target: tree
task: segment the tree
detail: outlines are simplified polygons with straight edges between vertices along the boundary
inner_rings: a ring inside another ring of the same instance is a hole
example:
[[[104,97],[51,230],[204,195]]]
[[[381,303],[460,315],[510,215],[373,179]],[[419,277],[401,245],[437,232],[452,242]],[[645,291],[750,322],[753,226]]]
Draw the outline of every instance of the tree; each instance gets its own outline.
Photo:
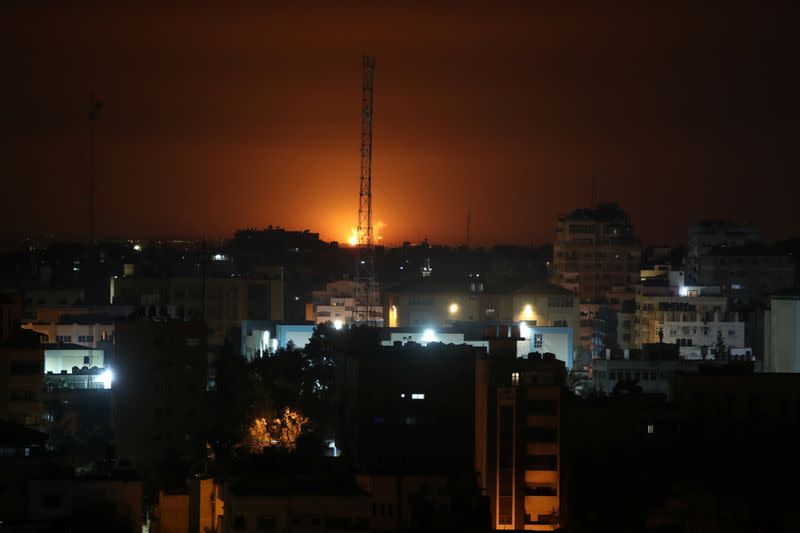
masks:
[[[251,453],[262,453],[265,447],[280,447],[290,450],[294,450],[298,439],[311,421],[298,411],[286,407],[278,418],[256,418],[249,429],[247,447]]]
[[[730,351],[725,342],[722,335],[722,330],[718,331],[716,345],[715,360],[720,361],[724,361],[728,360],[730,355]]]

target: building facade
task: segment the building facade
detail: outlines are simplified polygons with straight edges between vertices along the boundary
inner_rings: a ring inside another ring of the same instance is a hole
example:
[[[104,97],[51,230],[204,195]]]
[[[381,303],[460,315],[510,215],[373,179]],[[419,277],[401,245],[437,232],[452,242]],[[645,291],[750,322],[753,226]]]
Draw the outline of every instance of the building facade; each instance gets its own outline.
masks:
[[[555,530],[563,524],[564,518],[561,514],[563,461],[561,455],[561,407],[564,396],[566,371],[562,362],[532,354],[528,358],[502,357],[483,358],[479,361],[476,376],[476,425],[475,468],[479,474],[479,482],[488,497],[493,530]]]
[[[594,209],[578,209],[567,215],[559,218],[553,249],[553,259],[551,267],[551,278],[552,282],[578,295],[582,302],[604,302],[615,287],[630,285],[640,278],[641,247],[636,240],[629,216],[617,204],[602,204]]]

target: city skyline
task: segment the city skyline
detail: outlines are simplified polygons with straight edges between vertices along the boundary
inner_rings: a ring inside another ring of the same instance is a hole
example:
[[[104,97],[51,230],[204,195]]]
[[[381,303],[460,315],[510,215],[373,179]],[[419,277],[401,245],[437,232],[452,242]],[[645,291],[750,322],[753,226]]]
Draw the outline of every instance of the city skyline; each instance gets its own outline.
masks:
[[[799,109],[792,95],[797,87],[788,67],[793,52],[790,19],[781,9],[534,9],[510,5],[481,9],[343,7],[314,10],[295,8],[238,9],[222,14],[211,9],[9,9],[2,30],[8,81],[1,90],[5,106],[0,174],[7,187],[0,204],[2,227],[63,236],[88,233],[89,93],[94,91],[106,104],[97,122],[97,236],[176,236],[229,235],[237,228],[273,225],[318,231],[325,240],[345,242],[357,221],[360,55],[376,54],[375,103],[374,209],[388,243],[428,241],[454,245],[465,243],[468,211],[471,245],[551,243],[558,216],[591,203],[594,180],[599,201],[618,201],[631,215],[638,237],[647,244],[677,244],[684,240],[688,226],[702,219],[725,219],[758,226],[769,240],[797,236],[797,224],[785,222],[784,213],[793,206],[790,192],[797,167],[795,121]],[[42,193],[58,202],[26,202]]]

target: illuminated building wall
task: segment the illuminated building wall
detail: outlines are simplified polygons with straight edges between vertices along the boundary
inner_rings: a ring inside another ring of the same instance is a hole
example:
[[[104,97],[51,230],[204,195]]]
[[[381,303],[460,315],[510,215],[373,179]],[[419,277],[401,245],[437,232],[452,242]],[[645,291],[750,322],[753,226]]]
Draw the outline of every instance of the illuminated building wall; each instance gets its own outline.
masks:
[[[561,410],[566,372],[563,362],[538,358],[491,357],[479,361],[476,376],[476,469],[480,475],[479,483],[489,497],[492,524],[495,529],[521,530],[525,529],[554,530],[561,524],[562,474],[561,437]],[[479,405],[485,401],[485,408]]]
[[[58,323],[29,322],[22,324],[22,328],[31,330],[46,335],[45,342],[52,343],[74,344],[84,346],[90,348],[98,348],[101,342],[110,340],[113,335],[114,329],[113,323]]]
[[[796,291],[771,296],[770,309],[766,312],[765,321],[765,339],[764,356],[765,370],[769,372],[800,372],[800,294]]]

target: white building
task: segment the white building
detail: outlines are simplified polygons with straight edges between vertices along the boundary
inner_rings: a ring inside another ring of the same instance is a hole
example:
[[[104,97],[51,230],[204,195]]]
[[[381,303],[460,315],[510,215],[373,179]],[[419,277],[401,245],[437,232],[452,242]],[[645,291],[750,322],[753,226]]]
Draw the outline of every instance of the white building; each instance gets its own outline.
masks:
[[[21,328],[31,330],[46,336],[43,342],[59,344],[75,344],[95,349],[99,347],[98,343],[111,340],[114,332],[114,324],[110,322],[106,323],[98,323],[91,320],[88,324],[75,322],[69,323],[53,322],[49,323],[41,322],[30,322],[22,324]]]
[[[573,330],[569,327],[529,326],[523,321],[519,330],[520,340],[517,341],[517,357],[526,357],[530,352],[553,353],[557,360],[563,361],[569,370],[572,366],[574,355]],[[382,341],[382,346],[392,346],[398,343],[404,345],[409,342],[414,342],[423,346],[433,343],[453,344],[457,345],[466,344],[471,346],[485,348],[490,355],[490,344],[483,336],[479,338],[454,328],[441,329],[429,328],[391,328],[386,330],[389,334],[389,338]]]
[[[765,312],[765,327],[764,336],[765,340],[764,361],[764,367],[766,372],[784,372],[791,373],[800,372],[800,291],[791,291],[770,297],[770,309]]]
[[[326,289],[312,292],[312,302],[307,310],[306,319],[318,323],[332,322],[337,328],[354,324],[357,320],[355,294],[357,285],[351,280],[340,280],[326,284]],[[383,308],[380,304],[380,297],[378,294],[378,300],[369,312],[379,327],[383,325]]]
[[[90,368],[95,367],[100,368],[104,367],[104,350],[81,348],[45,348],[45,373],[59,374],[64,373],[71,373],[74,367],[81,368],[85,367]]]
[[[682,347],[715,347],[720,335],[727,348],[745,348],[745,323],[738,321],[705,321],[697,320],[695,321],[666,321],[662,323],[663,337],[663,342],[670,344],[677,344]]]

